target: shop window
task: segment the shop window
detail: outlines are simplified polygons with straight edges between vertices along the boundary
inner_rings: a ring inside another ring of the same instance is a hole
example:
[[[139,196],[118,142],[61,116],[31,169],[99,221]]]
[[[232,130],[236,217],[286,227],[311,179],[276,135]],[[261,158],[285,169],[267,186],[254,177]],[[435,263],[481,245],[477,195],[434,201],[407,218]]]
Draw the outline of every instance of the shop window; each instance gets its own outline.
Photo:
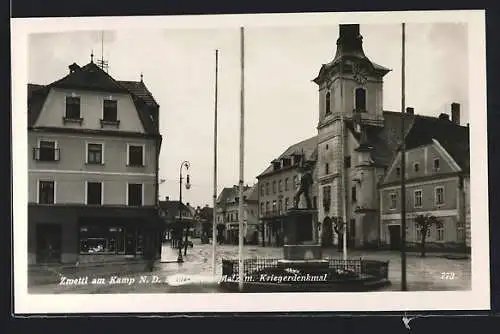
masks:
[[[110,226],[80,226],[80,254],[123,254],[125,249],[125,227]]]

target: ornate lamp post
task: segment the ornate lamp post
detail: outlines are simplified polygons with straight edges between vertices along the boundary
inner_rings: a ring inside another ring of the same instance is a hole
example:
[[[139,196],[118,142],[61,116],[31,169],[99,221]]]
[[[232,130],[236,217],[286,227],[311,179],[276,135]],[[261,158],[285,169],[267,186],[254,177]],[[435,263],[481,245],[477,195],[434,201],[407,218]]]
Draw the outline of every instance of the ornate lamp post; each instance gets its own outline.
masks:
[[[183,181],[182,171],[183,167],[187,170],[189,169],[190,165],[191,164],[187,161],[183,161],[181,164],[180,168],[179,181],[179,239],[178,250],[179,250],[177,262],[182,263],[183,262],[182,249],[182,194],[182,179]],[[190,184],[189,173],[186,178],[186,183],[185,185],[186,189],[190,189]],[[187,242],[187,227],[186,229],[186,244]]]

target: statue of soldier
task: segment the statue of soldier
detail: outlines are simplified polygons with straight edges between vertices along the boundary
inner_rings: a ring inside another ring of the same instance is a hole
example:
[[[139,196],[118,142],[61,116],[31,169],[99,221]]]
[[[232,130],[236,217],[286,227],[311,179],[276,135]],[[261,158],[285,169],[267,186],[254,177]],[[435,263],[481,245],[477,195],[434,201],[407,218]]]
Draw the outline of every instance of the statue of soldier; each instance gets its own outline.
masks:
[[[294,198],[294,208],[298,208],[299,203],[301,194],[303,195],[306,201],[306,208],[311,209],[312,207],[310,193],[312,184],[313,184],[312,168],[308,164],[301,167],[300,172],[301,170],[300,182],[295,193]]]

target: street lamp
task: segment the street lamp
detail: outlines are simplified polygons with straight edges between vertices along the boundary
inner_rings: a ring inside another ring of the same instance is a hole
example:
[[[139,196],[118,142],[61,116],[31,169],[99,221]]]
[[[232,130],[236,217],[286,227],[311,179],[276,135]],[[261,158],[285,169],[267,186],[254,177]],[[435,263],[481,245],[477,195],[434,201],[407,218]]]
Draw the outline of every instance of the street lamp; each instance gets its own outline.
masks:
[[[182,251],[182,196],[182,182],[183,178],[182,175],[182,171],[183,167],[187,170],[189,169],[190,165],[191,164],[187,161],[183,161],[181,164],[180,168],[179,181],[179,237],[178,252],[179,250],[177,262],[182,263],[183,262]],[[189,173],[186,178],[186,183],[185,185],[186,189],[190,189],[190,184]],[[187,228],[186,230],[186,244],[187,242]]]

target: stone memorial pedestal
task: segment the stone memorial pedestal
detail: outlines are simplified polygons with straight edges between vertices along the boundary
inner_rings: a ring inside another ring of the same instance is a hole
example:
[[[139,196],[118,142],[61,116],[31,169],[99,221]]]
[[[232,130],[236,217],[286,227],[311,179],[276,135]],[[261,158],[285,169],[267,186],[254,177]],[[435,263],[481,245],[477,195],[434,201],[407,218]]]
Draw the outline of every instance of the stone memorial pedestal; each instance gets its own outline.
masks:
[[[289,268],[311,273],[328,269],[328,261],[322,259],[322,252],[320,244],[313,240],[313,221],[317,210],[305,209],[290,209],[284,223],[285,244],[283,248],[284,255],[284,259],[278,261],[278,267],[285,269]]]

